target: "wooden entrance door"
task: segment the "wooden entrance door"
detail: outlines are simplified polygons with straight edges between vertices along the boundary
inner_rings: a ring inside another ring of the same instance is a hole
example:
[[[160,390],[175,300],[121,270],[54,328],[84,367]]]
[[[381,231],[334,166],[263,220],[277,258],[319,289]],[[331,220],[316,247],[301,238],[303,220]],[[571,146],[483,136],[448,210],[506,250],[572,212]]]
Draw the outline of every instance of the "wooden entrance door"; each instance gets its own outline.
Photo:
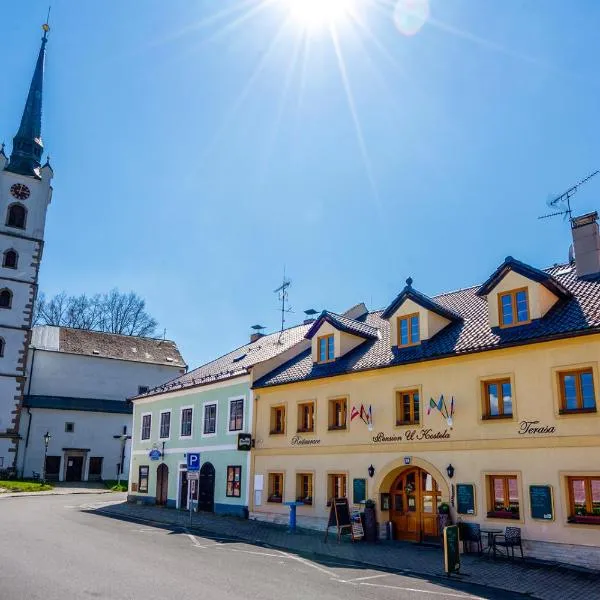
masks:
[[[70,482],[82,480],[83,466],[83,456],[67,456],[67,464],[65,480]]]
[[[419,468],[411,468],[402,472],[395,481],[390,491],[391,497],[391,520],[393,521],[396,538],[420,542],[428,540],[437,541],[439,536],[437,507],[439,503],[440,495],[437,483],[427,471]]]
[[[209,462],[202,464],[199,477],[198,500],[198,510],[210,512],[214,512],[214,500],[215,478],[215,470],[213,465]]]
[[[168,474],[169,470],[166,464],[163,463],[158,466],[157,470],[156,493],[156,505],[162,506],[167,504],[168,490]]]

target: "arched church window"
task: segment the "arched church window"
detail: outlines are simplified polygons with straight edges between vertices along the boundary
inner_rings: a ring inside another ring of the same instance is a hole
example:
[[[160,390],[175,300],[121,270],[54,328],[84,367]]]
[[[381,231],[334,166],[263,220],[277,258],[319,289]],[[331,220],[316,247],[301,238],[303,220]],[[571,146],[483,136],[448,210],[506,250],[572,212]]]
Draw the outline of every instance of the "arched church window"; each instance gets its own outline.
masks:
[[[26,223],[27,210],[24,206],[18,203],[16,203],[9,206],[8,211],[6,225],[10,227],[25,229]]]
[[[8,268],[16,269],[18,265],[18,254],[15,250],[11,249],[4,252],[3,257],[3,264],[2,262],[3,267]]]
[[[4,355],[5,345],[5,341],[4,339],[0,337],[0,357],[3,357]]]
[[[0,308],[5,308],[9,309],[11,308],[12,300],[12,293],[11,291],[7,289],[3,289],[0,293]]]

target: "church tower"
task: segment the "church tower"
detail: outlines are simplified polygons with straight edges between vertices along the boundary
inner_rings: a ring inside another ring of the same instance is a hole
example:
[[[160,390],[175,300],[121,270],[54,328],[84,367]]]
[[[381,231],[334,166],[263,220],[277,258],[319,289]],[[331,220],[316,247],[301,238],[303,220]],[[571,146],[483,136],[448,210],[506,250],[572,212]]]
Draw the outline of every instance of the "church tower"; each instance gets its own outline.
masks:
[[[3,143],[0,149],[0,436],[0,469],[15,467],[19,441],[19,420],[25,391],[27,350],[30,343],[33,309],[37,293],[38,273],[43,250],[46,213],[52,194],[51,180],[54,175],[48,161],[42,166],[43,147],[41,133],[43,80],[48,28],[47,23],[43,28],[44,33],[19,128],[14,138],[10,158],[5,155]]]

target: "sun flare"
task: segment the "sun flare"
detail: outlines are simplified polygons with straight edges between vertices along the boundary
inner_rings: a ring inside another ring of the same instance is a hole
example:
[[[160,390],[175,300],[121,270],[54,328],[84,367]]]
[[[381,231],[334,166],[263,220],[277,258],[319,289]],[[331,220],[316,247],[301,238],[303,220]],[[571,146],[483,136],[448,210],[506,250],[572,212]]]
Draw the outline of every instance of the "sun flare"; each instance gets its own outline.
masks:
[[[285,0],[289,7],[290,13],[294,20],[303,26],[309,28],[314,28],[329,25],[338,21],[348,16],[352,11],[355,0]]]

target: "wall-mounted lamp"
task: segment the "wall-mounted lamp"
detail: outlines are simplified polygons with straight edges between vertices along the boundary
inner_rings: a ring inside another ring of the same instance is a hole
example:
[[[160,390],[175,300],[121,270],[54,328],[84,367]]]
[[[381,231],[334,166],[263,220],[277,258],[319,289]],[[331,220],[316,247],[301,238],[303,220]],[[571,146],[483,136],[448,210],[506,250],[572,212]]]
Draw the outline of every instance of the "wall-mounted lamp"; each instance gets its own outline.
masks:
[[[453,464],[449,464],[446,470],[449,478],[452,479],[454,475],[455,469],[452,465]]]
[[[375,473],[375,469],[372,464],[368,467],[368,473],[371,478],[373,477]]]

